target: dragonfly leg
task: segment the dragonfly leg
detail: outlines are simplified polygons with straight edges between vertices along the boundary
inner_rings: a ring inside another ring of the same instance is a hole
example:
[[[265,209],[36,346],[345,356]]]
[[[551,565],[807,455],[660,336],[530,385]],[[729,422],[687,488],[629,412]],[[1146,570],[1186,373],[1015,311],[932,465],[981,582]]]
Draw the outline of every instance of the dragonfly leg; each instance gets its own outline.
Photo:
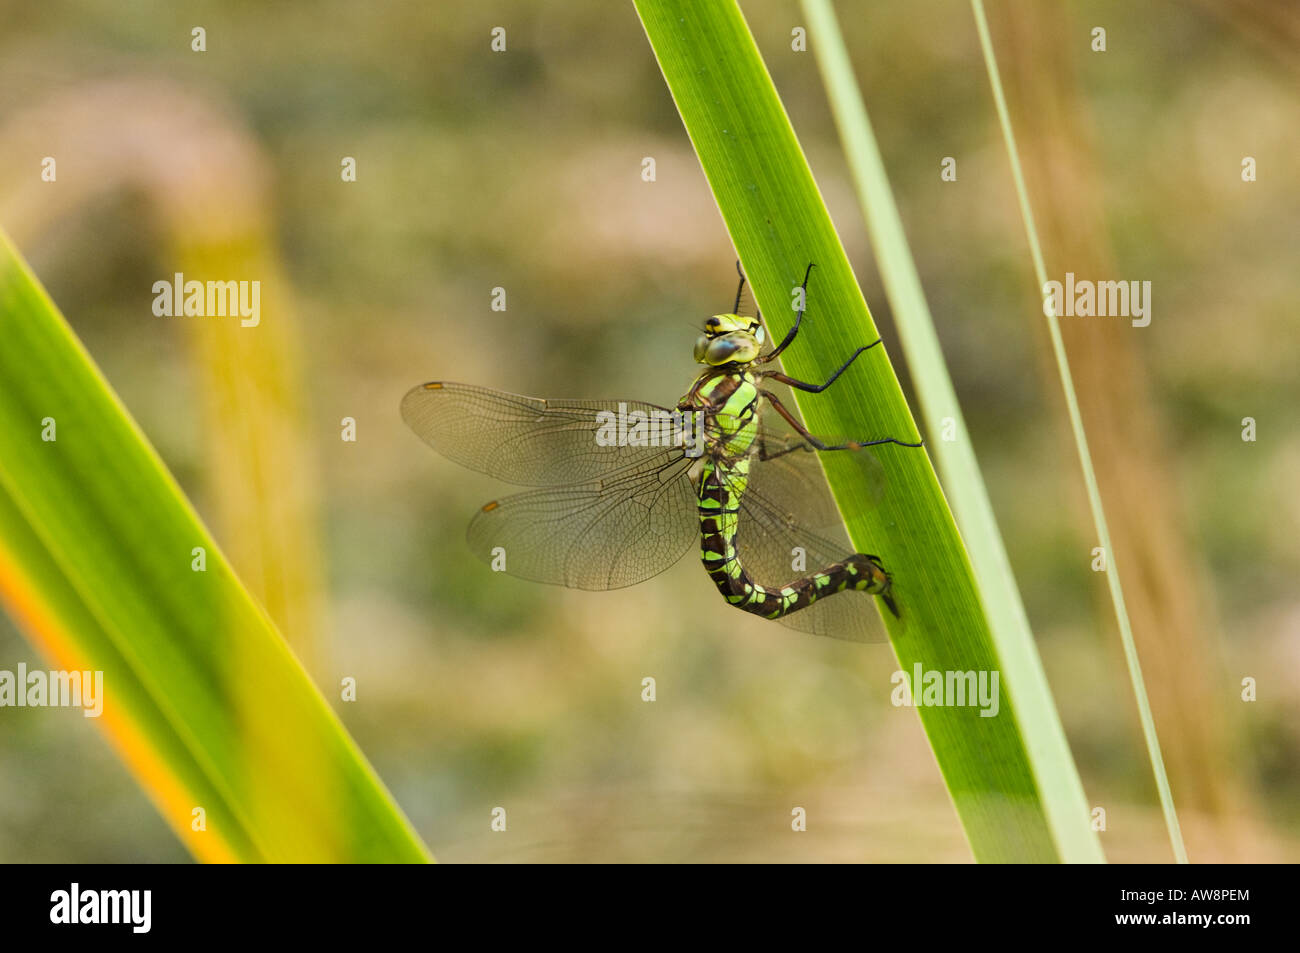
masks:
[[[856,441],[835,445],[827,444],[809,432],[791,413],[774,394],[766,390],[759,390],[760,395],[769,401],[773,408],[805,439],[814,447],[820,451],[843,450],[847,449],[856,450],[865,447],[890,443],[905,447],[918,448],[923,446],[923,441],[913,443],[904,441],[891,437],[865,441]]]
[[[696,410],[700,409],[700,400],[698,395],[701,387],[712,378],[702,376],[694,382],[689,392],[678,402],[677,409],[680,411]]]
[[[736,261],[736,267],[739,277],[739,284],[735,298],[735,302],[731,313],[738,314],[742,294],[746,283],[746,279],[739,260]]]
[[[806,291],[810,273],[815,264],[810,262],[807,268],[801,287],[804,292],[803,306],[798,310],[795,323],[780,344],[767,354],[757,358],[753,363],[767,363],[777,358],[794,340],[800,328],[801,321],[806,309]]]
[[[854,361],[862,353],[881,343],[882,339],[878,338],[874,343],[857,349],[843,365],[839,368],[821,385],[816,385],[793,378],[781,372],[775,371],[764,372],[763,376],[786,384],[797,389],[808,392],[819,393],[831,386],[838,378]]]
[[[764,438],[760,435],[758,441],[758,456],[759,460],[764,462],[778,458],[792,452],[801,451],[810,452],[814,449],[811,445],[804,443],[797,443],[775,452],[769,451]]]

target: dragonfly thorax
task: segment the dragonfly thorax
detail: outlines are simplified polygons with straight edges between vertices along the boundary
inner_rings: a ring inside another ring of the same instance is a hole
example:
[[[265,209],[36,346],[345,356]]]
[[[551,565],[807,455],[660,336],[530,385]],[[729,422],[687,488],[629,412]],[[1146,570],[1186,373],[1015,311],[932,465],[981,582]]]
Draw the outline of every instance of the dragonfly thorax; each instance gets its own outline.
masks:
[[[754,361],[765,339],[765,332],[758,318],[741,316],[736,314],[718,314],[707,319],[704,326],[704,334],[696,340],[694,352],[696,362],[713,366],[718,366],[729,363],[745,364]]]

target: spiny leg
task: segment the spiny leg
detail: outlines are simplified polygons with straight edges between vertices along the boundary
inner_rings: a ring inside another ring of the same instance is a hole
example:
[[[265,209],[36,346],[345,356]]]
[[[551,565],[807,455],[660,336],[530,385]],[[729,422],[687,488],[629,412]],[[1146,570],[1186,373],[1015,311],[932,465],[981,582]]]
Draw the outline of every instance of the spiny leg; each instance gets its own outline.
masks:
[[[814,448],[808,443],[796,443],[774,452],[768,449],[766,441],[760,433],[757,443],[759,460],[763,462],[779,458],[789,453],[798,451],[811,452]]]
[[[801,287],[804,293],[802,307],[798,310],[795,323],[780,344],[767,354],[757,358],[754,362],[758,364],[770,362],[779,356],[794,340],[799,330],[802,318],[806,310],[806,302],[807,286],[810,274],[814,264],[810,262],[807,268]]]
[[[913,443],[904,441],[891,437],[865,441],[856,441],[835,445],[827,444],[809,432],[780,401],[775,395],[766,390],[760,390],[759,394],[768,401],[777,412],[805,439],[815,448],[822,451],[841,450],[855,450],[866,447],[890,443],[905,447],[918,448],[923,446],[923,441]]]
[[[858,348],[842,366],[823,384],[815,385],[792,378],[780,372],[766,372],[764,376],[773,378],[795,388],[809,392],[818,393],[829,387],[853,362],[860,354],[882,343],[882,339],[878,338],[871,344]],[[757,358],[753,363],[758,364],[769,363],[777,358],[793,341],[797,335],[806,309],[807,286],[811,271],[815,263],[809,263],[801,287],[804,293],[803,306],[798,310],[795,323],[781,343],[770,352]],[[737,293],[737,309],[744,284],[744,278],[742,273],[740,288]],[[739,261],[737,267],[739,272]]]
[[[822,385],[816,385],[798,380],[778,371],[763,372],[762,377],[779,381],[797,389],[808,392],[819,393],[831,386],[838,378],[856,359],[859,355],[881,343],[882,339],[878,338],[874,343],[858,348],[842,366],[835,371]]]

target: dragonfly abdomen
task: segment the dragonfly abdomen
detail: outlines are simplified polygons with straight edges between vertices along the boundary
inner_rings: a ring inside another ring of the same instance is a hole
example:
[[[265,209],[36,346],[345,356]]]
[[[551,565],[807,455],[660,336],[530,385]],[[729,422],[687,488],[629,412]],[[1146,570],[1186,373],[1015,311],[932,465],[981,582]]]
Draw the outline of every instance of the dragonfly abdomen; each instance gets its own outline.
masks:
[[[732,606],[769,619],[779,619],[831,595],[850,589],[882,596],[895,616],[897,611],[889,594],[891,578],[874,556],[855,554],[778,587],[767,586],[755,581],[742,563],[736,548],[740,494],[746,481],[745,474],[731,473],[729,463],[711,459],[705,465],[699,481],[699,510],[702,562],[718,590]]]

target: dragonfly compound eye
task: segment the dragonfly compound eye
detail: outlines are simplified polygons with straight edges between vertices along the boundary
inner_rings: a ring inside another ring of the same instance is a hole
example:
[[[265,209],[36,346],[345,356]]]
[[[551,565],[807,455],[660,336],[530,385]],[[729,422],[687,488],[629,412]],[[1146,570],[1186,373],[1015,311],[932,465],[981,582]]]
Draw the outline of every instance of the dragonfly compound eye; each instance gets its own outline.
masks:
[[[704,363],[715,366],[731,362],[746,363],[753,360],[758,355],[759,346],[753,336],[745,332],[732,332],[709,342],[704,357]]]

